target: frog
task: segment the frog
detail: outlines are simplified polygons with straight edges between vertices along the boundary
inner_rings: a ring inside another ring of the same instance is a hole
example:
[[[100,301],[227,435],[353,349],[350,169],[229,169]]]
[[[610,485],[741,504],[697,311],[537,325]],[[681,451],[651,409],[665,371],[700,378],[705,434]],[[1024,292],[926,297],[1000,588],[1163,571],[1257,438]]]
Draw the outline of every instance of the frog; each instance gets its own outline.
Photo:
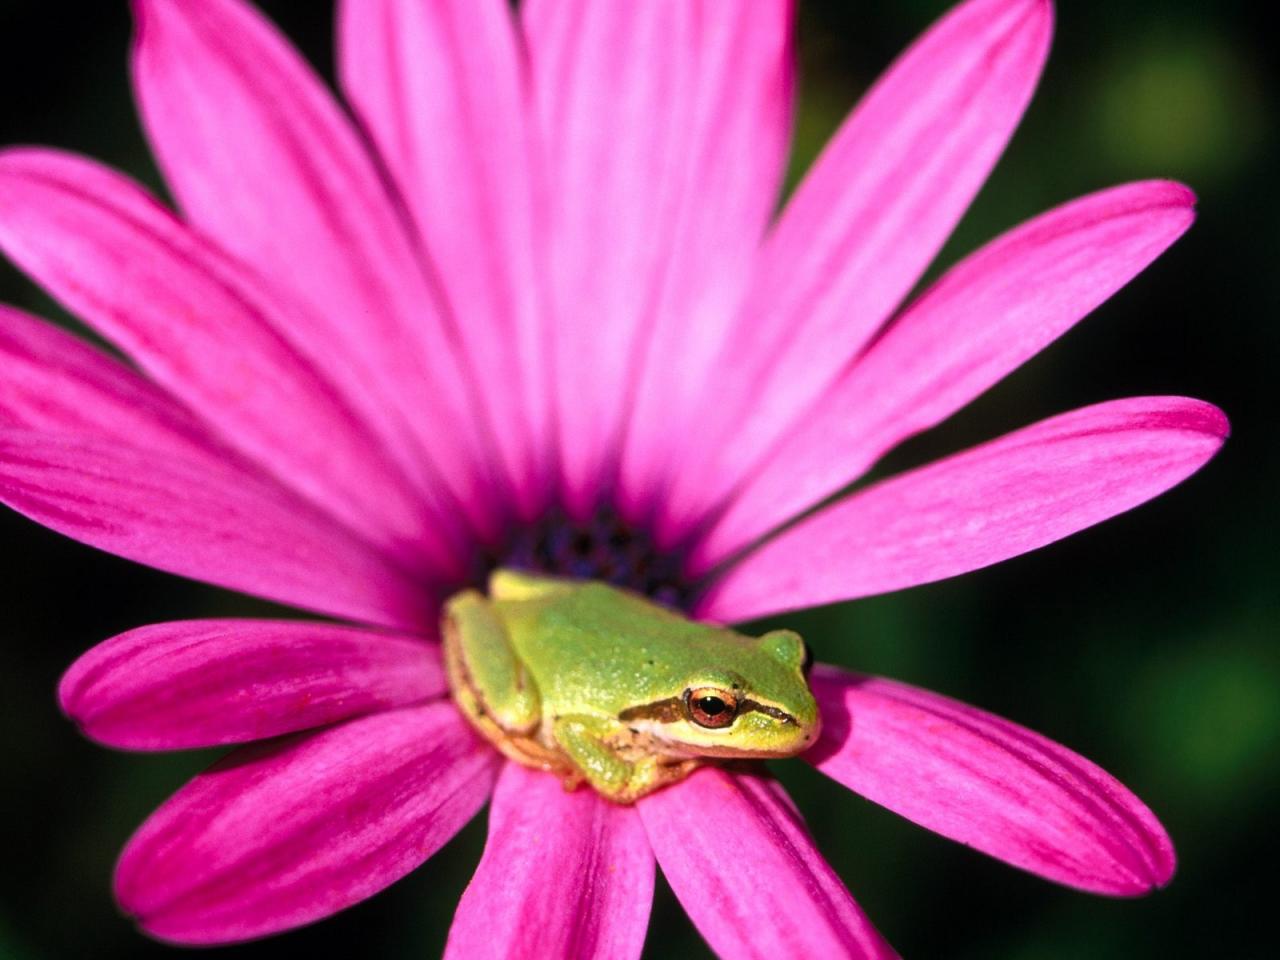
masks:
[[[795,756],[813,745],[821,729],[818,708],[807,679],[811,660],[807,645],[794,630],[772,630],[754,638],[716,624],[700,622],[639,593],[607,583],[499,568],[488,579],[487,592],[474,588],[457,593],[444,604],[441,623],[445,667],[454,701],[474,728],[512,761],[559,775],[567,791],[586,784],[609,801],[626,805],[688,776],[699,766]]]

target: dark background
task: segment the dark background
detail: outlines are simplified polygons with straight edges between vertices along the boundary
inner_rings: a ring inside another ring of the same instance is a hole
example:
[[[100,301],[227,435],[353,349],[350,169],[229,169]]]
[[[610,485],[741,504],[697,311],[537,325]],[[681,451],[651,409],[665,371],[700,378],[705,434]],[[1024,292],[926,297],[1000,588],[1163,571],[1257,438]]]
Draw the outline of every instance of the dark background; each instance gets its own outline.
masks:
[[[1071,196],[1130,179],[1169,175],[1191,184],[1201,196],[1199,223],[1174,249],[1073,333],[946,425],[895,454],[890,467],[914,464],[1074,406],[1127,395],[1182,393],[1221,404],[1234,422],[1234,437],[1202,473],[1151,505],[1027,557],[949,582],[787,618],[810,637],[820,656],[950,693],[1027,724],[1079,750],[1120,776],[1162,816],[1180,850],[1180,872],[1169,890],[1139,901],[1112,901],[1060,889],[924,832],[793,763],[780,765],[824,852],[892,943],[907,957],[1011,958],[1274,957],[1276,806],[1280,796],[1280,591],[1277,587],[1275,372],[1277,356],[1277,86],[1259,3],[1074,0],[1060,10],[1056,42],[1043,85],[1011,148],[941,260],[945,263],[1016,222]],[[108,883],[114,856],[134,826],[209,756],[123,756],[83,742],[55,708],[54,683],[75,656],[102,638],[151,620],[260,612],[263,605],[132,565],[65,540],[0,511],[0,600],[3,604],[0,695],[0,958],[159,957],[174,953],[141,937],[113,909]],[[0,143],[47,143],[84,151],[159,185],[136,123],[124,67],[130,26],[125,4],[0,0]],[[230,958],[266,957],[293,949],[313,956],[426,957],[437,955],[484,839],[482,816],[440,854],[383,895],[310,929],[224,952]],[[801,12],[803,79],[795,167],[800,171],[876,73],[945,6],[940,0],[881,4],[809,0]],[[328,4],[264,3],[325,74],[331,73]],[[661,883],[647,946],[652,957],[707,955],[696,934]],[[62,317],[12,268],[0,262],[0,299]]]

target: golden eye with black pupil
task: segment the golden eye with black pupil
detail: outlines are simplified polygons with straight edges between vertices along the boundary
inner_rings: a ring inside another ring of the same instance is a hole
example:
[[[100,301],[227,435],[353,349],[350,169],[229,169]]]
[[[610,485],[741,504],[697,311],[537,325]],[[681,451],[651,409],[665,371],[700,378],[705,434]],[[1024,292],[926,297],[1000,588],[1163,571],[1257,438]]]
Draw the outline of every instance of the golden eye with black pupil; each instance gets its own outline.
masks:
[[[710,687],[686,689],[683,699],[686,714],[689,720],[702,727],[714,729],[724,728],[732,724],[737,712],[737,698],[732,692],[720,688]]]

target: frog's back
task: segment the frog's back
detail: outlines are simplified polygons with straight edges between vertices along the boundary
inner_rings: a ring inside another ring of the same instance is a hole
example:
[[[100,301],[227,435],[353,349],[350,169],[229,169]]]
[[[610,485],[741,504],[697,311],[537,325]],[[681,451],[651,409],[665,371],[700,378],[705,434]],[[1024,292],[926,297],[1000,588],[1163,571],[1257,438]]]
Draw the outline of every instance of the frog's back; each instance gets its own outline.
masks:
[[[526,599],[499,602],[516,651],[538,685],[544,704],[558,710],[571,710],[582,704],[616,713],[652,691],[654,698],[668,696],[673,688],[682,683],[689,670],[689,660],[717,637],[722,644],[724,631],[688,620],[628,592],[598,584],[583,584],[578,589]]]

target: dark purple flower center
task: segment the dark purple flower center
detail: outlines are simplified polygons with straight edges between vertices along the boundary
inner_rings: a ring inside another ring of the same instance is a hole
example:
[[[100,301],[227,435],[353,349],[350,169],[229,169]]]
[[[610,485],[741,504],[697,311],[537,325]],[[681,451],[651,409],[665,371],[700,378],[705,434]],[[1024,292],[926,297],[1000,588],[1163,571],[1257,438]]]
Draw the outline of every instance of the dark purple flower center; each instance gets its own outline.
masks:
[[[567,577],[595,579],[636,591],[669,606],[687,610],[693,597],[691,585],[683,575],[684,558],[680,551],[660,550],[648,532],[628,524],[613,509],[603,508],[587,521],[577,522],[556,511],[515,532],[494,565]]]

